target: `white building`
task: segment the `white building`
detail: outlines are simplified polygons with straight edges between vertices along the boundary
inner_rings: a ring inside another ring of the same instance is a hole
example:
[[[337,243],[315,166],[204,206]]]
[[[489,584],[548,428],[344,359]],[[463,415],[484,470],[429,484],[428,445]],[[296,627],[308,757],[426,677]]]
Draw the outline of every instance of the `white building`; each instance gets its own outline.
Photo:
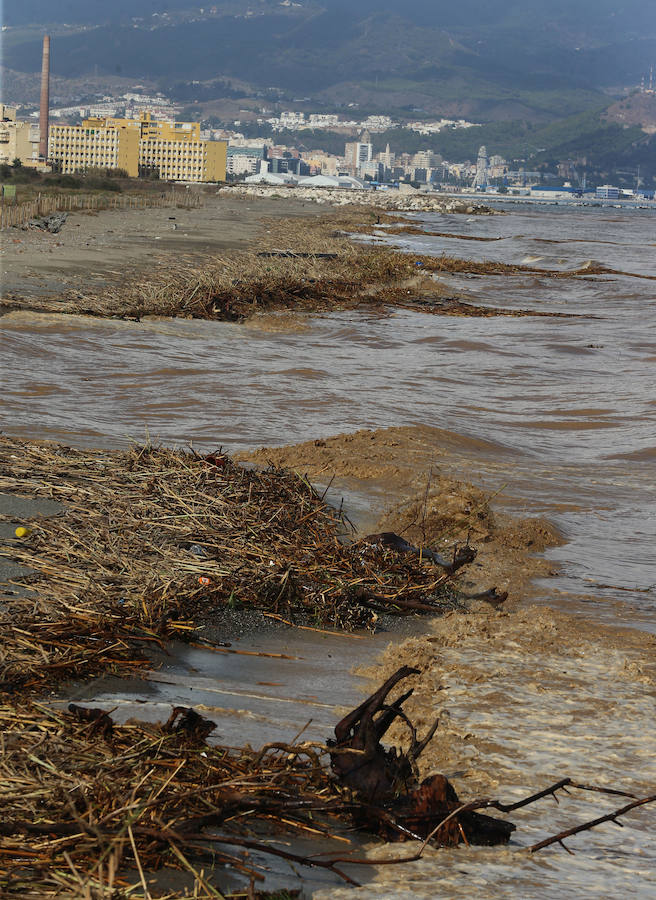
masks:
[[[334,176],[317,175],[299,178],[299,186],[310,187],[323,187],[337,189],[366,190],[370,189],[369,184],[359,179],[345,175]]]
[[[394,123],[390,116],[382,115],[373,115],[370,116],[362,122],[362,127],[370,131],[378,131],[376,132],[384,131],[392,127]]]
[[[244,182],[251,184],[263,184],[278,185],[282,186],[287,185],[294,185],[298,183],[298,178],[292,174],[284,173],[272,173],[267,171],[263,171],[246,177]]]
[[[285,129],[294,130],[304,125],[305,123],[305,113],[301,112],[284,111],[280,114],[279,121],[280,127]]]
[[[323,128],[338,125],[339,123],[339,116],[331,114],[310,114],[308,123],[311,127],[318,128]]]

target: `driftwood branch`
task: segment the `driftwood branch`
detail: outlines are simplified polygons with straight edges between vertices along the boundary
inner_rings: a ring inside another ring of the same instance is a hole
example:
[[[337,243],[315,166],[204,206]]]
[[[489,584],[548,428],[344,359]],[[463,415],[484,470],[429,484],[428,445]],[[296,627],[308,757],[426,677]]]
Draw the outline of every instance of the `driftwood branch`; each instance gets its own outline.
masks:
[[[244,838],[201,833],[195,834],[173,835],[167,837],[167,839],[177,841],[198,851],[202,849],[202,844],[209,842],[244,848],[253,851],[275,856],[297,864],[331,870],[349,884],[357,887],[360,884],[336,866],[343,860],[332,857],[324,860],[318,857],[304,856],[274,847],[267,843]]]
[[[444,817],[422,841],[421,845],[415,853],[402,857],[368,859],[349,856],[329,857],[333,863],[348,863],[356,865],[394,865],[417,861],[421,859],[426,848],[440,830],[452,820],[464,813],[492,807],[499,809],[515,809],[526,805],[551,794],[565,784],[582,789],[611,794],[631,796],[622,791],[579,784],[564,778],[562,781],[515,804],[503,804],[499,801],[486,799],[476,800],[461,804]],[[558,842],[568,852],[572,852],[562,843],[565,838],[593,828],[608,821],[613,821],[622,828],[622,824],[617,819],[633,809],[656,801],[656,794],[648,797],[637,799],[618,810],[559,833],[529,847],[531,853]],[[394,823],[397,828],[416,840],[421,840],[418,835],[411,833]]]
[[[618,819],[633,809],[651,803],[656,802],[656,794],[643,798],[637,799],[619,809],[590,821],[563,831],[558,834],[543,840],[533,845],[528,848],[530,852],[535,852],[555,843],[560,843],[569,853],[573,852],[563,845],[563,840],[578,833],[589,830],[606,822],[613,822],[623,828]]]
[[[565,778],[544,789],[512,804],[503,804],[498,801],[490,801],[487,803],[502,812],[510,812],[523,807],[547,796],[552,796],[558,802],[556,791],[563,790],[567,793],[566,788],[569,787],[587,791],[602,793],[611,795],[622,796],[633,799],[637,799],[634,794],[615,789],[585,784],[573,781],[571,778]]]
[[[377,691],[339,722],[335,728],[335,741],[328,742],[333,772],[339,784],[348,790],[356,803],[352,816],[357,827],[376,833],[389,840],[402,840],[411,836],[422,840],[439,835],[439,843],[452,846],[463,840],[471,843],[494,844],[507,842],[515,826],[511,823],[474,812],[471,804],[462,804],[450,782],[442,775],[433,775],[419,783],[416,761],[433,736],[438,726],[437,720],[422,739],[418,739],[415,728],[401,707],[413,692],[409,690],[391,703],[386,702],[388,694],[405,677],[419,674],[419,670],[405,666],[396,671]],[[400,718],[408,725],[411,735],[411,746],[407,752],[382,746],[381,740],[395,718]],[[476,808],[485,805],[486,801],[475,804]]]
[[[413,545],[395,533],[391,532],[384,532],[366,536],[362,539],[362,543],[375,544],[395,550],[400,553],[415,555],[435,563],[443,568],[447,574],[452,575],[459,569],[473,561],[477,555],[477,551],[468,545],[462,547],[454,546],[453,557],[449,559],[428,548],[419,548]]]

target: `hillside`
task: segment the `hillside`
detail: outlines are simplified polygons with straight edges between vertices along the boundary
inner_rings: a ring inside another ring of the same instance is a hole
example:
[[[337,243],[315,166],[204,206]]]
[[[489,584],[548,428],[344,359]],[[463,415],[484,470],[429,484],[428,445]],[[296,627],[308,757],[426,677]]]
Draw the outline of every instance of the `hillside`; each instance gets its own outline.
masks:
[[[457,5],[445,0],[409,0],[402,5],[390,0],[361,0],[356,5],[345,0],[218,0],[212,7],[199,7],[189,0],[117,0],[111,4],[94,0],[61,0],[54,6],[41,0],[12,1],[5,6],[4,65],[20,74],[39,72],[41,37],[46,27],[53,29],[52,74],[77,80],[88,75],[156,80],[164,91],[180,81],[205,81],[221,75],[242,80],[256,92],[275,86],[293,97],[310,95],[329,105],[351,103],[392,111],[417,108],[431,115],[464,116],[481,121],[524,119],[541,122],[600,106],[603,90],[637,83],[656,56],[656,5],[637,0],[536,0],[462,0]]]
[[[656,93],[649,93],[635,93],[624,99],[610,106],[607,110],[604,117],[609,122],[615,122],[623,125],[640,126],[645,133],[650,134],[656,133]]]

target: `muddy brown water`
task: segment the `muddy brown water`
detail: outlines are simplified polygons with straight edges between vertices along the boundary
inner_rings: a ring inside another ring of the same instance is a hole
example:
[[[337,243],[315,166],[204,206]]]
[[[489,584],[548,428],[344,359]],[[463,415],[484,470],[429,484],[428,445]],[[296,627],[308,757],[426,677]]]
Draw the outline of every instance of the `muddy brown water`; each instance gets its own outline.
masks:
[[[366,427],[423,424],[457,433],[454,467],[493,490],[503,489],[503,500],[512,510],[550,515],[569,541],[549,553],[563,574],[544,587],[545,595],[651,631],[656,630],[654,554],[656,531],[654,467],[656,452],[656,282],[623,276],[557,281],[519,277],[450,277],[449,285],[482,304],[582,313],[578,319],[520,318],[460,319],[399,311],[383,317],[351,312],[315,318],[309,330],[278,333],[204,321],[145,321],[139,324],[16,313],[2,318],[3,427],[13,433],[90,445],[121,445],[145,438],[211,449],[221,444],[230,450],[288,443]],[[650,212],[595,209],[564,210],[551,207],[492,217],[429,216],[424,219],[429,230],[503,237],[492,244],[433,237],[390,238],[405,249],[574,269],[588,260],[638,274],[656,275],[656,215]],[[477,438],[489,442],[482,451]]]
[[[615,625],[656,633],[655,515],[656,409],[656,282],[627,276],[553,280],[519,274],[512,277],[449,277],[447,284],[477,304],[581,313],[581,318],[444,318],[397,310],[383,316],[352,312],[316,317],[305,330],[281,332],[199,321],[105,321],[14,313],[2,319],[3,427],[10,433],[83,445],[121,446],[145,436],[170,444],[233,450],[287,444],[367,427],[421,425],[434,427],[436,442],[449,450],[439,464],[457,476],[500,491],[498,502],[521,515],[546,515],[559,526],[567,542],[547,552],[559,574],[538,585],[538,600]],[[331,688],[322,667],[307,666],[298,682],[289,675],[291,664],[273,661],[262,669],[185,651],[146,687],[102,684],[80,689],[80,697],[113,706],[125,717],[146,706],[197,699],[220,710],[226,738],[245,736],[257,744],[258,722],[292,737],[301,719],[315,717],[310,736],[318,737],[359,691],[347,676]],[[635,274],[656,275],[656,217],[652,211],[534,208],[489,218],[430,216],[421,218],[429,230],[501,239],[491,243],[431,236],[377,236],[407,250],[566,269],[592,261]],[[412,869],[393,867],[376,886],[362,889],[362,897],[455,896],[619,896],[628,889],[640,896],[654,896],[654,849],[644,817],[623,842],[595,839],[576,863],[518,861],[514,851],[465,851],[447,858],[438,851]],[[516,687],[516,704],[497,725],[507,727],[526,704],[543,711],[535,719],[535,742],[564,725],[556,708],[522,688],[521,660],[499,652],[493,659]],[[634,743],[651,734],[650,697],[623,688],[619,694]],[[526,782],[517,777],[514,791],[540,788],[546,763],[539,753],[510,747]],[[336,638],[317,653],[334,654],[344,674],[353,662],[372,658],[356,642]],[[567,741],[546,740],[553,752],[580,769],[586,742],[593,751],[594,726],[581,727],[581,750],[567,756]],[[622,728],[601,735],[620,774],[624,765]],[[367,492],[352,496],[356,520],[367,527],[370,517]],[[600,715],[614,688],[607,683],[587,713]],[[485,723],[484,706],[473,706],[471,727],[480,731]],[[465,710],[474,687],[453,692]],[[544,832],[565,820],[555,815],[543,819]],[[282,689],[256,685],[258,681],[283,681]],[[583,672],[593,684],[603,670]],[[550,659],[545,678],[559,662]]]

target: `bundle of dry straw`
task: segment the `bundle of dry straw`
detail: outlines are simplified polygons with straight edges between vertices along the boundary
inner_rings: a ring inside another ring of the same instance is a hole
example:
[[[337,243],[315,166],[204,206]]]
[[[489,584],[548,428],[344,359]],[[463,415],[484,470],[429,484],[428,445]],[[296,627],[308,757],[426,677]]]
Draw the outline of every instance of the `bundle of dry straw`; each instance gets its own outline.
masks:
[[[372,627],[380,611],[400,614],[422,610],[440,610],[453,603],[444,571],[429,562],[368,543],[346,543],[347,521],[324,502],[306,479],[286,470],[253,471],[236,464],[222,452],[200,457],[192,452],[136,446],[126,451],[93,451],[0,438],[0,491],[46,496],[65,504],[61,515],[33,521],[30,537],[0,545],[0,553],[34,570],[32,598],[7,597],[3,614],[1,684],[7,687],[40,689],[67,676],[88,675],[111,667],[132,668],[145,663],[131,648],[173,636],[193,638],[196,627],[217,620],[225,610],[256,609],[302,624],[343,628]]]
[[[28,522],[29,536],[4,542],[0,553],[34,569],[28,598],[9,594],[3,599],[0,645],[1,743],[0,794],[4,815],[0,828],[0,893],[23,897],[122,897],[151,894],[148,872],[171,866],[192,873],[197,897],[219,895],[197,866],[208,862],[260,877],[250,862],[237,854],[245,849],[301,861],[283,848],[261,840],[261,826],[317,835],[331,829],[343,803],[328,777],[322,747],[276,745],[259,752],[210,746],[203,741],[212,726],[190,711],[176,710],[167,726],[114,725],[106,714],[71,706],[69,714],[32,699],[62,686],[63,680],[111,671],[123,675],[150,664],[144,651],[170,637],[194,637],[195,629],[227,608],[253,607],[286,619],[347,628],[371,624],[378,611],[438,610],[451,603],[443,570],[424,560],[365,543],[345,544],[346,520],[326,504],[306,479],[286,470],[251,471],[219,452],[207,456],[150,446],[120,451],[80,450],[1,437],[0,442],[0,491],[49,497],[63,504],[61,514]],[[208,837],[207,826],[220,828]]]
[[[277,856],[298,863],[302,857],[286,850],[286,842],[262,838],[262,830],[316,836],[330,832],[343,804],[331,786],[320,758],[324,749],[307,743],[294,748],[270,747],[259,752],[212,746],[204,742],[202,733],[168,724],[163,726],[140,723],[113,726],[108,716],[88,723],[76,716],[30,702],[21,709],[0,704],[2,727],[2,761],[0,765],[0,797],[4,811],[0,827],[0,892],[3,897],[34,898],[56,897],[116,900],[131,897],[191,897],[185,888],[172,892],[171,870],[181,870],[195,897],[223,897],[220,889],[226,866],[255,885],[262,882],[261,860]],[[260,897],[254,889],[243,897]],[[248,855],[260,850],[260,860]]]

